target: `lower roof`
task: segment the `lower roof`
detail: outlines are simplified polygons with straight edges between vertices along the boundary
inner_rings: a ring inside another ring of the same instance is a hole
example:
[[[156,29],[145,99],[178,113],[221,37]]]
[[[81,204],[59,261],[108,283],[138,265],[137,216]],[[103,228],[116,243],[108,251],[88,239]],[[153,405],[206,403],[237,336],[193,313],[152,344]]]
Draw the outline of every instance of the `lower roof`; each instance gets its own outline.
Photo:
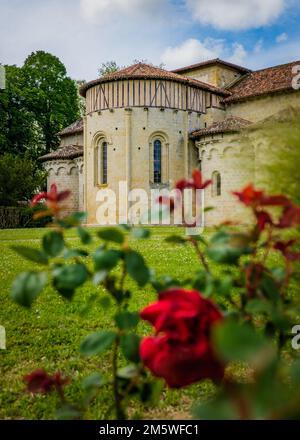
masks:
[[[221,121],[213,123],[212,125],[206,128],[192,132],[190,135],[190,139],[195,139],[200,138],[204,136],[216,134],[229,133],[239,132],[241,130],[251,125],[251,122],[242,118],[237,117],[233,116],[230,116]]]
[[[44,162],[58,160],[70,160],[83,156],[83,146],[81,145],[67,145],[38,158],[42,162]]]

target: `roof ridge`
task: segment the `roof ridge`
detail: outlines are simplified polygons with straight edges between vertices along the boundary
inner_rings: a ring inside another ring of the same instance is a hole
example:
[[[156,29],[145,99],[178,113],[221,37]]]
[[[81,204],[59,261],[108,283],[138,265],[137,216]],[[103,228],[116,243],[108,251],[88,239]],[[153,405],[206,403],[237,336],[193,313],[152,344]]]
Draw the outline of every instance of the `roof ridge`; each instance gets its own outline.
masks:
[[[222,59],[218,57],[212,59],[200,61],[201,62],[196,63],[186,66],[172,70],[173,73],[177,73],[177,72],[195,69],[199,67],[215,63],[220,63],[244,72],[251,72],[251,69],[239,65],[228,61],[222,60]]]
[[[294,64],[299,63],[300,66],[300,60],[296,60],[291,62],[285,63],[283,63],[278,65],[270,66],[265,68],[257,69],[259,70],[254,70],[249,73],[250,75],[253,74],[264,71],[268,70],[272,70],[272,69],[284,67]]]

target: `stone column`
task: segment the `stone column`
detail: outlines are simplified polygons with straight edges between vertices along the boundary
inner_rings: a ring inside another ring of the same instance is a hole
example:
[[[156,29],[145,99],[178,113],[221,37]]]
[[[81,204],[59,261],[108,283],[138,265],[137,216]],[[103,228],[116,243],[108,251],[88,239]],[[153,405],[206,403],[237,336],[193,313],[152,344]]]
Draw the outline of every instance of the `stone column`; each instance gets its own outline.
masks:
[[[125,144],[125,159],[126,163],[125,167],[126,171],[126,177],[128,189],[128,192],[131,188],[131,171],[132,161],[131,157],[132,143],[132,109],[130,108],[126,108],[125,111],[125,137],[126,135]]]

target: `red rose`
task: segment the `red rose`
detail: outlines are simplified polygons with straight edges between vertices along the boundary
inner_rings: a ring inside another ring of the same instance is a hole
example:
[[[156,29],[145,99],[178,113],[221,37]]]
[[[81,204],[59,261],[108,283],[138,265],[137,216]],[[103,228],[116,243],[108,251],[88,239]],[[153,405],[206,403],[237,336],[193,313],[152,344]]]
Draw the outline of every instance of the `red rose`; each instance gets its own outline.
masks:
[[[282,195],[266,196],[264,192],[259,190],[256,190],[252,184],[250,184],[244,188],[241,192],[233,192],[233,194],[237,196],[241,202],[248,206],[255,208],[257,207],[270,206],[289,206],[290,202],[286,196]]]
[[[158,302],[146,307],[141,313],[142,319],[149,321],[154,327],[157,333],[156,337],[148,337],[143,340],[140,347],[140,355],[144,363],[156,376],[164,378],[170,387],[182,387],[203,379],[210,378],[217,382],[221,380],[224,374],[224,366],[216,357],[211,342],[211,330],[213,325],[222,320],[222,315],[211,301],[203,298],[198,291],[190,291],[177,288],[160,293]]]
[[[71,193],[69,190],[58,192],[56,183],[52,184],[49,192],[42,192],[38,194],[32,199],[31,203],[31,207],[38,206],[39,202],[44,201],[46,205],[46,208],[36,212],[33,216],[34,219],[38,219],[43,218],[49,216],[57,216],[62,209],[64,209],[59,203],[63,201],[69,197]]]
[[[63,378],[59,372],[55,373],[55,375],[51,376],[43,369],[38,369],[29,374],[24,377],[24,380],[27,384],[27,390],[32,393],[42,393],[46,394],[52,392],[50,391],[56,390],[60,393],[62,393],[63,386],[70,382],[68,379]]]
[[[190,189],[188,188],[197,189],[202,189],[202,190],[209,186],[212,182],[211,180],[203,181],[202,179],[202,175],[201,171],[197,170],[194,170],[192,176],[194,178],[187,180],[188,179],[183,179],[177,182],[176,185],[176,189],[178,189],[182,191],[185,189]]]

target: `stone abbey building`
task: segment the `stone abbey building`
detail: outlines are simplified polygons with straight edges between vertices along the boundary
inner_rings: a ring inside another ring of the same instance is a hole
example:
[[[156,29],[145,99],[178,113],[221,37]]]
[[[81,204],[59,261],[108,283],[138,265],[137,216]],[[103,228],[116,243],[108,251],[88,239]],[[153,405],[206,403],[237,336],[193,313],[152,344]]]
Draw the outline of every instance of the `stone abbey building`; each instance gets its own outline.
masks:
[[[111,188],[118,195],[119,181],[125,181],[128,189],[142,188],[148,193],[154,188],[173,188],[176,181],[191,174],[193,169],[201,168],[205,179],[213,179],[213,185],[205,190],[205,205],[217,208],[206,213],[206,224],[214,224],[224,220],[237,219],[237,205],[231,192],[240,188],[245,184],[255,181],[255,176],[259,169],[259,164],[256,160],[258,145],[247,145],[240,141],[241,133],[250,126],[290,107],[300,108],[300,91],[292,87],[296,66],[300,65],[300,61],[255,71],[217,59],[170,71],[140,63],[84,84],[81,89],[81,94],[86,100],[86,115],[60,132],[61,142],[59,149],[40,158],[48,172],[48,186],[56,182],[59,189],[72,189],[72,197],[69,202],[69,210],[86,210],[88,214],[88,224],[96,224],[97,195],[101,189]]]

